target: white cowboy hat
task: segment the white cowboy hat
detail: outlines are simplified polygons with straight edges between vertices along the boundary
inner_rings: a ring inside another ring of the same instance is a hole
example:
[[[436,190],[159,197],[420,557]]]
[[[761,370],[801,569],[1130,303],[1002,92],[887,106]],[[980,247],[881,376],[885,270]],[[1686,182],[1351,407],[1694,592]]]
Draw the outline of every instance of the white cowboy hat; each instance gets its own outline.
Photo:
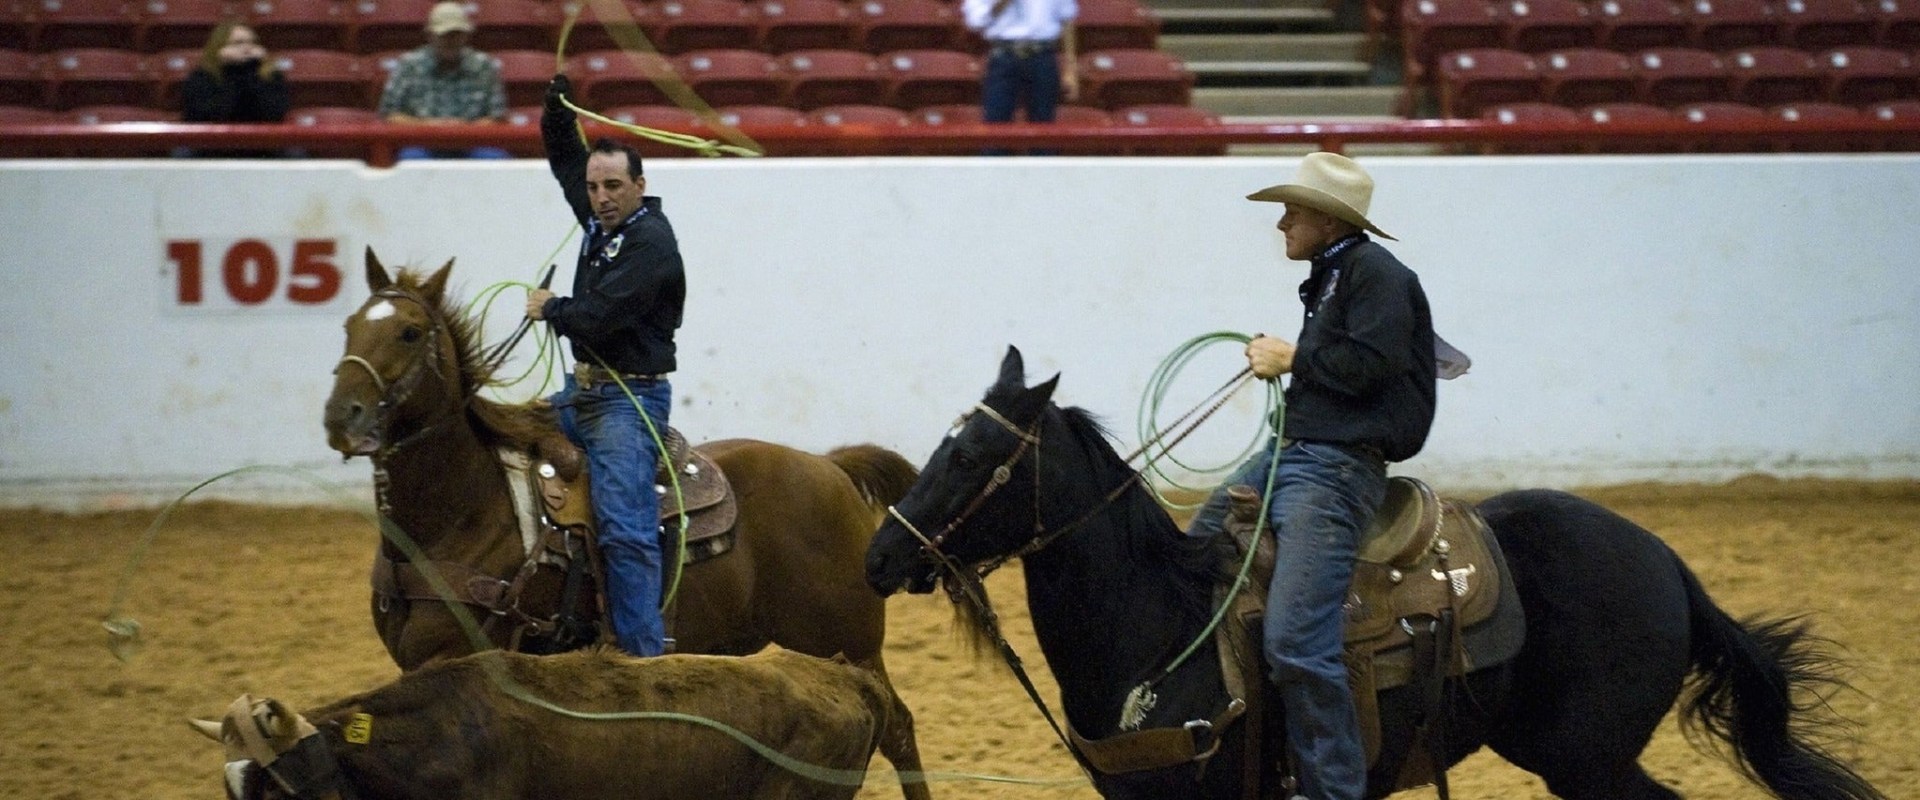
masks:
[[[473,32],[475,27],[462,3],[446,0],[432,7],[426,26],[427,31],[434,36],[453,31]]]
[[[1247,196],[1249,200],[1300,204],[1353,224],[1383,238],[1395,240],[1368,220],[1367,215],[1374,184],[1370,176],[1353,159],[1327,152],[1314,152],[1303,159],[1292,182],[1268,187]]]

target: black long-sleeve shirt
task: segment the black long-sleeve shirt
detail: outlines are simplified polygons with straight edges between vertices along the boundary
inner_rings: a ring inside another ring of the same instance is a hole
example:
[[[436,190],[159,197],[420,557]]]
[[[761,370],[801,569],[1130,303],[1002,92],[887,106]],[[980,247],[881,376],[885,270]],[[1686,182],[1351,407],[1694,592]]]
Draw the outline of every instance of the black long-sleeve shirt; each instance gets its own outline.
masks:
[[[645,196],[639,210],[609,230],[593,214],[586,187],[586,165],[589,153],[579,138],[574,111],[564,108],[543,113],[542,131],[550,167],[583,231],[583,242],[572,283],[572,297],[555,297],[543,306],[542,313],[557,334],[567,337],[577,362],[596,365],[595,354],[617,371],[640,374],[668,373],[676,368],[674,332],[681,324],[685,293],[685,275],[677,240],[658,197]]]
[[[260,77],[258,62],[225,65],[219,77],[198,68],[187,75],[182,86],[183,122],[282,122],[288,112],[289,100],[284,78],[278,71],[265,78]]]
[[[1377,447],[1390,462],[1410,458],[1422,449],[1434,419],[1437,380],[1433,329],[1429,305],[1416,275],[1383,247],[1362,235],[1330,257],[1315,258],[1309,278],[1298,287],[1306,312],[1295,355],[1286,400],[1284,435],[1290,438]]]

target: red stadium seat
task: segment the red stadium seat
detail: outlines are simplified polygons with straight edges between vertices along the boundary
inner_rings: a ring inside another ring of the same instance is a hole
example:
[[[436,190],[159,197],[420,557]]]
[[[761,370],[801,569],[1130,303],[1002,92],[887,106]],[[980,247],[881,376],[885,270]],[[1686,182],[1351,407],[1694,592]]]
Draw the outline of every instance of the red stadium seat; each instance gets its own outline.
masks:
[[[604,19],[599,16],[599,8],[603,3],[587,4],[580,7],[580,14],[568,37],[567,52],[572,54],[621,49],[644,42],[648,46],[658,48],[659,14],[655,5],[634,0],[623,0],[612,5],[615,11]],[[560,20],[556,20],[555,36],[558,37]]]
[[[476,28],[471,38],[472,46],[486,52],[515,49],[545,49],[550,51],[554,48],[561,19],[558,5],[534,0],[485,0],[474,9],[473,20]]]
[[[238,6],[270,52],[292,49],[320,49],[345,50],[350,46],[353,21],[346,4],[327,0],[249,0]],[[423,28],[426,19],[423,15],[416,22],[416,30]],[[425,35],[423,31],[415,44],[424,43]]]
[[[1595,6],[1600,46],[1623,52],[1633,52],[1655,47],[1684,47],[1688,42],[1687,18],[1679,5],[1672,0],[1603,0]]]
[[[1636,55],[1636,99],[1640,102],[1672,108],[1692,103],[1722,101],[1731,94],[1731,76],[1721,58],[1708,51],[1686,48],[1652,48]]]
[[[311,49],[279,50],[272,55],[279,70],[285,75],[290,105],[294,107],[323,106],[357,106],[373,108],[380,87],[375,84],[374,75],[360,57],[342,51]]]
[[[755,7],[736,0],[667,0],[657,4],[655,44],[662,53],[681,54],[698,50],[751,49],[757,47],[760,24]]]
[[[1783,47],[1762,46],[1741,49],[1728,54],[1725,59],[1732,77],[1731,96],[1736,101],[1759,106],[1772,106],[1786,103],[1819,100],[1825,95],[1825,75],[1810,55],[1802,51]]]
[[[525,127],[538,125],[544,110],[544,106],[520,106],[508,108],[505,121],[508,125]]]
[[[1783,20],[1782,43],[1805,50],[1814,51],[1843,46],[1873,43],[1875,20],[1858,0],[1783,0],[1777,6]]]
[[[1824,102],[1800,102],[1779,105],[1767,110],[1770,117],[1788,122],[1816,124],[1821,122],[1862,120],[1862,113],[1854,107]],[[1823,135],[1813,140],[1782,140],[1780,149],[1798,152],[1819,152],[1858,151],[1870,149],[1880,137],[1874,134],[1847,133]]]
[[[362,107],[325,106],[296,108],[288,111],[287,122],[303,126],[352,125],[377,124],[382,122],[382,118],[376,111]]]
[[[355,53],[370,54],[394,50],[410,50],[426,44],[429,38],[423,27],[436,0],[362,0],[352,5],[351,30],[352,48]]]
[[[129,0],[28,0],[38,23],[33,47],[40,51],[85,48],[133,48],[138,46],[139,19]]]
[[[1868,9],[1875,22],[1874,42],[1883,46],[1909,49],[1920,48],[1920,0],[1869,0]]]
[[[1578,111],[1581,117],[1597,126],[1637,122],[1673,122],[1680,119],[1675,112],[1653,105],[1623,102],[1591,105]],[[1624,136],[1617,134],[1604,134],[1596,137],[1588,151],[1598,153],[1653,153],[1678,152],[1683,149],[1679,145],[1641,137]]]
[[[910,114],[917,124],[930,125],[958,125],[981,124],[984,110],[978,105],[960,104],[925,106]]]
[[[884,54],[878,59],[888,75],[888,105],[909,110],[932,105],[976,103],[980,100],[981,63],[971,55],[947,50],[906,50]]]
[[[1724,51],[1745,47],[1773,44],[1779,41],[1780,18],[1766,0],[1693,0],[1688,7],[1690,40],[1694,46],[1709,50]]]
[[[655,79],[677,79],[672,63],[664,56],[648,53],[628,53],[620,51],[600,51],[581,54],[569,59],[567,71],[582,99],[575,99],[576,104],[596,108],[629,105],[671,105],[676,104],[664,90],[655,84]]]
[[[1189,105],[1195,77],[1178,58],[1159,50],[1106,50],[1087,53],[1080,57],[1078,71],[1083,84],[1083,102],[1107,109],[1138,105]]]
[[[908,113],[894,107],[859,104],[848,104],[817,108],[807,114],[809,120],[816,124],[839,126],[844,125],[863,125],[881,128],[906,127],[912,123]]]
[[[1507,49],[1533,53],[1572,48],[1591,47],[1597,44],[1598,23],[1585,3],[1580,0],[1503,0],[1494,4],[1497,18],[1501,20],[1503,45]]]
[[[1675,112],[1684,120],[1696,123],[1709,123],[1739,121],[1763,121],[1767,119],[1767,112],[1761,108],[1744,104],[1725,102],[1690,103]],[[1714,135],[1699,138],[1690,143],[1689,150],[1693,152],[1744,152],[1767,151],[1775,149],[1775,143],[1763,136],[1736,136]]]
[[[1902,51],[1872,46],[1840,47],[1821,54],[1816,58],[1827,70],[1825,97],[1831,102],[1856,106],[1920,97],[1920,73],[1916,72],[1913,59]]]
[[[625,106],[606,109],[602,115],[622,122],[646,127],[688,132],[699,132],[703,126],[698,113],[676,106],[654,105],[639,106]]]
[[[1575,107],[1631,101],[1635,95],[1635,69],[1627,56],[1613,51],[1594,48],[1575,48],[1544,53],[1536,58],[1542,77],[1542,96],[1548,102]]]
[[[781,54],[802,50],[855,50],[859,43],[859,31],[852,11],[840,0],[761,0],[758,15],[761,25],[759,37],[760,47],[770,53]]]
[[[57,124],[70,122],[69,114],[35,106],[9,105],[0,105],[0,125],[18,125]]]
[[[963,28],[958,14],[953,7],[935,0],[864,0],[853,7],[860,33],[861,48],[876,54],[904,50],[953,49],[961,46]]]
[[[1079,13],[1074,22],[1079,49],[1089,52],[1106,49],[1153,49],[1157,47],[1161,23],[1151,10],[1135,0],[1080,0]]]
[[[851,50],[822,50],[811,49],[787,53],[779,58],[790,80],[788,104],[803,111],[834,105],[858,104],[873,105],[886,101],[889,77],[877,59],[863,51]]]
[[[735,127],[770,126],[800,126],[810,124],[805,114],[797,110],[782,106],[751,105],[753,106],[729,106],[716,109],[717,118],[723,124]]]
[[[552,50],[501,50],[488,53],[497,60],[509,107],[543,104],[547,87],[555,72],[554,56]]]
[[[1436,80],[1440,89],[1440,109],[1442,116],[1450,118],[1475,118],[1483,109],[1497,105],[1541,100],[1542,81],[1539,68],[1532,56],[1515,51],[1481,48],[1454,52],[1443,57],[1437,66]]]
[[[1406,0],[1401,7],[1401,26],[1404,38],[1403,50],[1406,78],[1410,85],[1424,81],[1442,54],[1463,49],[1500,47],[1504,42],[1502,21],[1492,5],[1484,0]]]
[[[95,105],[149,106],[154,98],[153,80],[146,68],[143,56],[135,51],[100,48],[82,48],[48,53],[40,62],[43,75],[48,84],[48,101],[56,110]]]
[[[43,70],[41,57],[31,53],[15,50],[0,50],[0,105],[39,106],[48,103],[47,82]]]
[[[1878,120],[1920,122],[1920,100],[1900,100],[1875,104],[1864,111],[1866,115]],[[1890,134],[1881,138],[1878,144],[1881,150],[1911,151],[1920,150],[1920,134]]]
[[[136,0],[135,5],[140,21],[139,48],[146,52],[158,52],[178,49],[203,48],[215,27],[232,15],[227,0]]]
[[[17,49],[28,52],[37,52],[34,46],[38,30],[38,17],[30,0],[0,0],[0,42],[5,42],[8,49]]]
[[[789,79],[777,60],[764,52],[734,49],[700,50],[684,54],[673,59],[675,70],[697,95],[710,106],[735,105],[772,105],[782,103],[787,96]]]
[[[180,111],[182,104],[182,83],[190,73],[198,67],[203,52],[200,48],[182,48],[162,52],[146,57],[147,70],[154,83],[155,90],[153,104],[165,110]]]
[[[1200,128],[1217,127],[1222,123],[1220,117],[1203,109],[1177,105],[1143,105],[1124,108],[1113,112],[1111,116],[1115,125],[1173,128]],[[1225,155],[1226,145],[1196,144],[1192,145],[1131,145],[1125,150],[1129,155],[1204,156]]]
[[[1503,125],[1526,124],[1551,124],[1570,125],[1580,122],[1582,118],[1575,110],[1560,105],[1538,102],[1502,103],[1482,110],[1478,118]],[[1479,152],[1490,154],[1540,154],[1568,152],[1577,148],[1573,143],[1554,140],[1538,140],[1534,141],[1506,142],[1484,145],[1478,148]]]
[[[66,116],[71,122],[88,125],[133,122],[179,122],[178,114],[142,105],[101,104],[77,107],[66,112]]]

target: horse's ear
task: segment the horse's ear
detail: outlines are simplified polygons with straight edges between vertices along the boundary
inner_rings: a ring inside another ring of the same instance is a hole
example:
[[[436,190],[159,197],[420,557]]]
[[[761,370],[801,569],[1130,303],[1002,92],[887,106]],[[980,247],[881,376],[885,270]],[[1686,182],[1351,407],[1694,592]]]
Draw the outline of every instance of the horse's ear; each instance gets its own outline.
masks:
[[[1003,360],[996,386],[1009,387],[1024,387],[1025,374],[1023,357],[1018,348],[1010,345]]]
[[[441,268],[433,273],[422,286],[423,296],[433,302],[437,303],[441,301],[449,275],[454,264],[454,259],[450,258]]]
[[[1060,373],[1056,373],[1053,377],[1031,388],[1028,397],[1031,402],[1043,407],[1050,401],[1060,379]]]
[[[387,271],[375,254],[372,248],[368,246],[365,251],[365,269],[367,281],[370,291],[377,293],[391,286],[392,280]]]

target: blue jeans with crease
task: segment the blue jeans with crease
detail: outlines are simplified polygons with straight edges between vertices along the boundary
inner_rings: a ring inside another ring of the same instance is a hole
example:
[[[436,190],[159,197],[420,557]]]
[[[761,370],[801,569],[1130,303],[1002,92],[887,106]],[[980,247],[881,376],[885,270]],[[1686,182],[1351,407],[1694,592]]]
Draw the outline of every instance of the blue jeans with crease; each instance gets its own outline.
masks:
[[[1360,800],[1367,782],[1365,756],[1344,658],[1344,602],[1351,583],[1360,538],[1384,501],[1386,484],[1385,464],[1352,448],[1327,443],[1295,441],[1281,450],[1268,517],[1276,538],[1275,570],[1267,595],[1264,653],[1284,706],[1288,741],[1299,768],[1300,794],[1311,800]],[[1193,536],[1220,533],[1228,506],[1223,485],[1198,512],[1190,529]],[[1224,485],[1242,483],[1263,489],[1274,453],[1271,445],[1248,460]]]
[[[636,656],[655,656],[664,653],[664,625],[661,614],[663,561],[659,518],[660,500],[654,486],[660,455],[647,422],[617,383],[600,383],[583,390],[570,375],[563,390],[552,397],[564,434],[587,453],[590,471],[590,490],[598,528],[600,550],[606,566],[606,596],[612,628],[620,648]],[[665,437],[671,402],[671,383],[661,380],[627,382],[660,436]]]

